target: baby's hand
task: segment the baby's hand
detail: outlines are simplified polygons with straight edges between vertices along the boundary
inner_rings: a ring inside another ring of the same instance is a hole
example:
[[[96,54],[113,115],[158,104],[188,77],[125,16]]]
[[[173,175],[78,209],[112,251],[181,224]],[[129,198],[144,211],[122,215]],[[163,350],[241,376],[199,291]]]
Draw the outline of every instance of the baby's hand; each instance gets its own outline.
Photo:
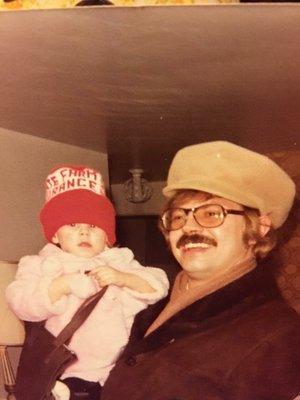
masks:
[[[85,299],[94,294],[98,291],[98,287],[95,281],[90,277],[84,274],[78,274],[73,274],[73,276],[68,282],[72,294],[73,294],[79,298],[84,299]]]
[[[89,277],[85,275],[77,273],[73,274],[64,275],[54,279],[51,284],[49,288],[49,296],[52,303],[58,300],[64,295],[68,295],[72,293],[79,298],[84,299],[96,293],[98,288],[95,282]]]
[[[102,287],[113,284],[117,286],[122,287],[127,285],[127,282],[128,274],[120,271],[108,266],[100,266],[95,268],[88,274],[92,277],[97,281],[98,285]]]
[[[119,287],[126,287],[132,290],[137,291],[141,293],[150,293],[156,291],[147,281],[135,274],[122,272],[109,266],[99,266],[92,270],[89,274],[89,276],[93,277],[97,282],[99,286],[103,287],[108,285],[113,284]]]
[[[68,295],[71,293],[70,282],[74,276],[76,274],[68,274],[70,275],[66,275],[60,276],[52,280],[51,285],[50,284],[48,291],[51,302],[53,303],[60,299],[63,295]]]

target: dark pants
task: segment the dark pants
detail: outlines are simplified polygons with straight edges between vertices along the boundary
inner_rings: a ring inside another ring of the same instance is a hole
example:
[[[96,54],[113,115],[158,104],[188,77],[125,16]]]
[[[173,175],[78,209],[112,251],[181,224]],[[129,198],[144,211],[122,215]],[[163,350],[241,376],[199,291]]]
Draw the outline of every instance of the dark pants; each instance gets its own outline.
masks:
[[[67,378],[62,381],[70,388],[71,394],[70,400],[100,400],[101,394],[101,385],[97,382],[91,382],[87,381],[77,378]]]

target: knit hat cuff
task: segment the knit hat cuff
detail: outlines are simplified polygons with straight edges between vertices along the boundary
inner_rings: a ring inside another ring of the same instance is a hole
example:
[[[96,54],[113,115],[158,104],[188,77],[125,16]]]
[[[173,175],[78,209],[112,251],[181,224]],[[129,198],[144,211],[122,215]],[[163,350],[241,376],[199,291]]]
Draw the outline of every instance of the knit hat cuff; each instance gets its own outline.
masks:
[[[102,229],[106,232],[108,241],[111,246],[116,242],[115,231],[115,211],[113,206],[109,199],[106,196],[97,194],[89,190],[70,190],[54,197],[45,204],[40,213],[40,219],[46,239],[50,242],[57,231],[61,226],[76,223],[84,223],[94,225]]]

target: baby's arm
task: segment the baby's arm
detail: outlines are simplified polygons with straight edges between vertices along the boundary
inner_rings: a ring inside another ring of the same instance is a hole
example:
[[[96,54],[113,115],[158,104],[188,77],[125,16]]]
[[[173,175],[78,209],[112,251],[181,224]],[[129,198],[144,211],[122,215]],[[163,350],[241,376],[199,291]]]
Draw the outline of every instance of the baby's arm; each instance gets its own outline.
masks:
[[[19,265],[15,279],[6,289],[6,298],[11,307],[18,317],[21,319],[29,321],[40,321],[48,318],[56,314],[60,314],[65,311],[66,303],[66,296],[57,296],[57,301],[53,304],[49,295],[49,289],[55,277],[46,275],[41,271],[42,259],[38,256],[26,256],[21,259]]]
[[[155,290],[148,281],[144,279],[140,276],[133,273],[129,273],[118,270],[109,266],[100,266],[90,271],[89,275],[94,278],[101,287],[113,284],[119,287],[125,287],[132,290],[142,293],[150,293],[155,292]]]
[[[145,300],[151,304],[166,296],[169,288],[169,282],[166,273],[160,268],[149,267],[142,266],[138,261],[134,259],[134,255],[131,249],[114,247],[106,251],[101,254],[101,260],[104,264],[113,268],[118,271],[123,272],[131,276],[132,274],[148,284],[146,289],[138,290],[133,289],[130,285],[123,286],[128,294],[132,295]],[[149,291],[149,285],[153,289]]]
[[[118,301],[124,305],[125,315],[131,318],[135,314],[145,308],[150,304],[153,304],[168,295],[169,283],[166,273],[162,269],[150,267],[144,267],[135,259],[131,250],[127,248],[116,248],[118,247],[107,250],[101,254],[100,261],[106,265],[105,271],[110,270],[108,279],[99,281],[99,285],[111,284],[116,286]],[[91,273],[95,273],[101,270],[104,276],[104,268],[99,266]],[[110,274],[114,274],[112,279]],[[121,271],[122,275],[118,275]]]
[[[43,276],[53,277],[48,289],[49,298],[52,303],[54,303],[64,296],[72,294],[81,299],[85,299],[90,296],[96,293],[98,289],[96,282],[91,278],[84,274],[83,271],[69,268],[70,266],[64,264],[68,263],[60,257],[54,256],[44,259],[41,266]]]
[[[79,275],[80,274],[69,274],[67,275],[59,276],[52,281],[48,289],[48,292],[51,303],[54,303],[59,300],[64,296],[69,294],[72,293],[71,286],[72,281],[75,277]]]
[[[148,266],[142,266],[137,260],[133,259],[126,268],[126,273],[134,275],[144,280],[154,289],[152,292],[136,293],[132,290],[124,288],[126,291],[137,298],[148,304],[152,304],[163,298],[168,295],[169,286],[169,282],[166,273],[162,269]]]
[[[54,274],[50,271],[46,272],[44,260],[39,256],[25,256],[20,261],[15,280],[6,288],[6,299],[17,316],[21,319],[28,321],[39,321],[47,319],[55,315],[59,315],[65,312],[67,305],[67,298],[71,293],[80,298],[85,298],[96,292],[98,288],[95,282],[89,277],[83,274],[78,273],[63,275],[59,268],[55,268]]]

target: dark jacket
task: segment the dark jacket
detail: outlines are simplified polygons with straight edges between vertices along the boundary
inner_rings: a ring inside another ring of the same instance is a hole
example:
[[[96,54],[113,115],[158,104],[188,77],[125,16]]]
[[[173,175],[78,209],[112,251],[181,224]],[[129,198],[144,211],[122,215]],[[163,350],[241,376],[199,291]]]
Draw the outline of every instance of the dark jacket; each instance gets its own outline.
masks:
[[[167,298],[139,314],[135,321],[129,343],[105,384],[102,400],[274,400],[290,400],[300,393],[300,317],[282,301],[275,286],[272,282],[266,268],[257,267],[255,270],[181,311],[144,339],[144,332],[166,304]]]

